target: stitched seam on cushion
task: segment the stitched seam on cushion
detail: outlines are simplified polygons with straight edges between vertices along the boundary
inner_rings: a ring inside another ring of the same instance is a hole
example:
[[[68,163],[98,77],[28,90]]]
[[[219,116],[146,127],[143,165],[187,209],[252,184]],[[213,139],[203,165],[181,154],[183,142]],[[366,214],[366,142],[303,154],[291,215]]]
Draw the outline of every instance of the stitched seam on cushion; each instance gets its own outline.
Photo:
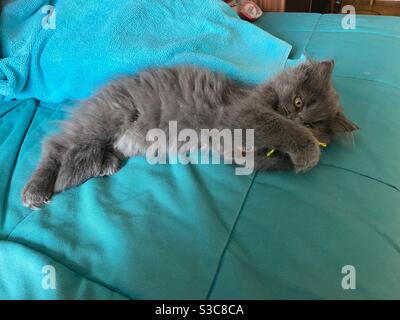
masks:
[[[323,15],[321,14],[319,17],[319,18],[316,22],[312,31],[311,30],[310,36],[307,41],[305,45],[304,46],[304,52],[307,52],[307,48],[310,43],[312,38],[314,34],[315,33],[320,21],[321,20]]]
[[[364,81],[371,82],[387,86],[392,87],[392,88],[400,90],[400,87],[397,86],[386,82],[372,79],[368,79],[360,77],[347,76],[343,75],[333,75],[333,78],[338,78],[351,79]]]
[[[358,30],[355,32],[350,32],[353,34],[360,34],[377,35],[379,36],[392,38],[399,39],[400,37],[400,36],[395,35],[391,34],[386,34],[377,32],[367,31],[362,31]],[[350,33],[349,31],[331,30],[327,30],[321,29],[323,30],[315,30],[316,32],[321,33]]]
[[[206,298],[208,301],[210,298],[210,296],[213,290],[219,273],[222,266],[222,263],[231,240],[238,221],[248,197],[248,196],[253,185],[258,172],[259,171],[256,171],[253,176],[251,181],[245,194],[242,201],[235,219],[225,245],[220,256],[216,269],[214,276],[213,276],[211,284],[207,293]]]
[[[354,170],[345,168],[338,166],[333,165],[320,162],[319,165],[326,166],[324,167],[329,167],[334,169],[338,169],[352,173],[369,179],[374,180],[374,181],[387,186],[399,192],[400,192],[400,189],[394,185],[391,184],[384,181],[370,176],[366,174],[361,173]]]
[[[70,271],[82,278],[86,280],[102,287],[110,291],[118,294],[128,299],[133,300],[126,294],[122,293],[119,291],[106,284],[101,281],[99,281],[84,275],[68,266],[63,262],[53,257],[48,254],[34,248],[24,243],[22,243],[14,239],[11,239],[7,238],[7,240],[0,240],[1,241],[7,241],[12,242],[25,247],[42,255],[49,258],[50,259],[61,265]]]

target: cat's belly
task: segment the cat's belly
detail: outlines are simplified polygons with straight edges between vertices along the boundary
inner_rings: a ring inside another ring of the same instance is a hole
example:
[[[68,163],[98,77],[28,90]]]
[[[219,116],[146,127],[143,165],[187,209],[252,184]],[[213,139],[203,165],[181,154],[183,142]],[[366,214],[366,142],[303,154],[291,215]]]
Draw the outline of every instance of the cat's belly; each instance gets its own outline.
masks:
[[[145,138],[137,129],[133,128],[129,128],[122,133],[116,140],[113,147],[120,152],[126,157],[131,157],[136,155],[145,153],[147,145]]]

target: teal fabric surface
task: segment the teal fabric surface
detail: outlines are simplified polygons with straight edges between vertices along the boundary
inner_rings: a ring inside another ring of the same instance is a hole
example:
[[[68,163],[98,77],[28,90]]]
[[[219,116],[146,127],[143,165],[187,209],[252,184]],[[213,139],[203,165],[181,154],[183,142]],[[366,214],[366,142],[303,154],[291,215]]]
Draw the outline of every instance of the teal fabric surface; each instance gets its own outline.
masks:
[[[33,99],[18,103],[3,103],[4,110],[9,111],[1,117],[0,131],[2,144],[0,158],[4,168],[0,193],[3,197],[1,221],[0,266],[0,297],[60,298],[73,296],[77,289],[70,289],[79,274],[82,278],[81,287],[94,282],[107,290],[88,290],[85,298],[101,298],[120,297],[114,291],[126,297],[137,299],[150,298],[204,298],[211,284],[223,248],[252,177],[234,175],[234,166],[216,165],[202,165],[194,166],[172,165],[149,166],[144,158],[133,158],[111,179],[91,179],[79,187],[55,196],[51,204],[39,211],[31,211],[21,206],[19,196],[21,189],[39,160],[42,139],[57,128],[57,121],[64,118],[72,106],[68,104],[37,104]],[[72,283],[65,288],[58,286],[59,296],[51,290],[36,290],[42,280],[41,268],[54,262],[71,271],[60,274],[62,283]],[[7,249],[11,242],[29,249],[30,254],[25,257],[20,253],[8,256]],[[22,259],[31,268],[12,268],[15,259]],[[22,280],[13,285],[14,277]],[[9,294],[12,286],[16,289]]]
[[[22,207],[19,201],[19,192],[39,160],[42,138],[57,129],[57,121],[64,118],[73,103],[45,103],[32,99],[2,102],[0,106],[0,162],[2,166],[0,185],[0,298],[60,299],[67,298],[100,299],[180,299],[269,299],[300,299],[330,298],[345,299],[400,298],[400,174],[399,170],[400,148],[397,142],[399,135],[400,62],[395,58],[400,49],[400,19],[388,17],[358,17],[357,30],[342,30],[340,15],[280,14],[263,14],[257,25],[294,46],[290,59],[297,59],[303,52],[315,58],[336,58],[334,80],[347,114],[362,128],[355,136],[353,148],[336,143],[324,150],[321,164],[307,174],[298,175],[289,172],[269,173],[255,173],[250,176],[235,176],[233,167],[227,165],[149,166],[143,158],[131,159],[117,174],[109,178],[92,179],[81,186],[56,196],[48,207],[34,212]],[[356,268],[356,290],[343,290],[341,270],[347,264]],[[41,285],[43,278],[42,268],[47,265],[55,266],[58,288],[46,290]]]
[[[80,99],[88,97],[93,91],[113,78],[122,74],[132,74],[149,67],[182,64],[195,64],[228,74],[234,78],[250,82],[258,82],[281,70],[291,49],[290,45],[272,36],[251,24],[243,22],[229,6],[220,0],[193,1],[189,0],[169,0],[165,1],[151,0],[131,0],[127,1],[113,0],[104,1],[92,0],[81,1],[59,0],[50,2],[54,11],[50,12],[45,5],[50,4],[48,0],[18,0],[6,5],[1,12],[0,29],[1,52],[0,69],[0,100],[35,98],[49,102],[59,102],[69,99]]]

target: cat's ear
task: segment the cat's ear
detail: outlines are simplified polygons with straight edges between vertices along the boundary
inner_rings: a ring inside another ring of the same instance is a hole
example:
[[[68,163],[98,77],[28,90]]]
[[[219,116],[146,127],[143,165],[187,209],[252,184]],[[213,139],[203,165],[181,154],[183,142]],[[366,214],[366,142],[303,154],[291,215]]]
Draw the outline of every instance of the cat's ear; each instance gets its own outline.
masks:
[[[355,131],[359,129],[359,127],[348,119],[345,116],[342,112],[337,112],[334,116],[329,119],[329,128],[331,132],[335,135],[341,133],[347,133]]]
[[[304,70],[307,79],[310,81],[314,82],[314,85],[323,84],[325,84],[325,82],[330,80],[333,70],[335,65],[334,60],[327,60],[318,62],[316,61],[309,60],[307,64],[305,65]]]
[[[320,67],[323,73],[330,76],[332,74],[335,64],[334,60],[326,60],[319,63],[319,67]]]

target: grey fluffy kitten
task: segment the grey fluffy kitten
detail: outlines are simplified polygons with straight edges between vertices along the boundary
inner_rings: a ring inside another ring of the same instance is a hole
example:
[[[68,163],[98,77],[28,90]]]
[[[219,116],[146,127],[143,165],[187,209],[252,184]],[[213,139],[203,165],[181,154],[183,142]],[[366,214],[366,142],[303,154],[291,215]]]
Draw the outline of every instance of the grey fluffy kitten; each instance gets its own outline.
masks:
[[[73,112],[72,117],[65,122],[60,133],[51,137],[44,145],[42,158],[38,167],[22,192],[22,201],[25,206],[35,209],[48,202],[53,194],[78,185],[91,177],[111,175],[117,171],[125,158],[144,153],[149,143],[144,140],[149,129],[158,128],[168,131],[168,121],[177,120],[178,128],[205,129],[254,129],[254,164],[256,169],[293,169],[303,171],[311,168],[318,163],[320,155],[319,141],[328,143],[335,134],[356,130],[357,126],[346,119],[340,106],[338,96],[331,82],[333,61],[309,62],[285,71],[266,83],[256,86],[249,86],[233,81],[225,76],[207,70],[189,66],[148,70],[135,76],[122,78],[107,85]],[[266,157],[265,153],[271,149],[277,150],[273,157]]]

